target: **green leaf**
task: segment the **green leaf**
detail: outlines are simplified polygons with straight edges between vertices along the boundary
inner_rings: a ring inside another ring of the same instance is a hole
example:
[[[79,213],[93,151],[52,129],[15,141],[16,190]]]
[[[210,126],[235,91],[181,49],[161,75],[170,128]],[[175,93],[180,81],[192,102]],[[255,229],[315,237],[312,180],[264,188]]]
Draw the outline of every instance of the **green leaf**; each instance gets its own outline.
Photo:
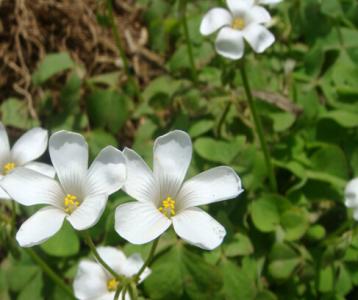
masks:
[[[278,299],[276,295],[269,291],[260,291],[256,296],[254,299],[255,300],[276,300]]]
[[[311,156],[312,165],[313,169],[319,171],[320,173],[324,173],[328,175],[332,175],[344,179],[348,179],[348,163],[344,153],[338,146],[326,144],[324,145]]]
[[[146,290],[150,296],[150,299],[178,299],[183,293],[183,289],[184,279],[182,273],[181,251],[179,247],[172,247],[169,251],[164,254],[157,260],[152,264],[151,268],[152,272],[150,276],[144,281],[144,286]]]
[[[123,126],[128,116],[127,102],[127,98],[123,95],[119,94],[117,91],[96,89],[88,96],[86,100],[87,104],[87,111],[89,115],[90,121],[95,127],[105,127],[109,129],[112,133],[117,133],[119,129]]]
[[[188,295],[193,299],[200,299],[205,300],[210,298],[216,294],[221,285],[221,279],[220,275],[217,271],[216,268],[206,263],[201,256],[190,251],[182,246],[182,260],[184,268],[183,273],[185,280],[185,290]]]
[[[106,73],[94,76],[88,79],[87,82],[92,85],[96,85],[101,86],[99,85],[104,85],[108,87],[113,89],[117,87],[121,73],[122,72],[109,72],[111,73]]]
[[[245,270],[239,268],[235,263],[229,260],[225,259],[220,264],[221,271],[223,275],[223,284],[224,282],[223,290],[225,295],[225,299],[230,300],[243,300],[256,299],[255,296],[257,291],[255,283],[255,279],[245,272]]]
[[[226,245],[224,245],[224,252],[227,257],[243,256],[252,254],[254,250],[253,246],[250,240],[247,236],[240,233],[236,233],[232,241]]]
[[[14,98],[10,98],[6,100],[1,104],[2,121],[4,125],[11,126],[22,129],[29,129],[39,125],[38,121],[31,118],[29,114],[28,107],[26,101],[22,101],[18,99]]]
[[[181,86],[183,82],[179,80],[175,80],[168,76],[161,76],[150,82],[150,83],[146,88],[143,93],[143,97],[146,101],[150,101],[151,99],[157,97],[155,98],[166,97],[171,98],[174,94]]]
[[[10,290],[18,292],[25,288],[25,287],[39,272],[39,271],[38,267],[34,266],[21,264],[17,264],[10,269],[8,273],[8,278],[7,278],[9,285]]]
[[[341,17],[344,15],[343,12],[342,7],[339,1],[340,0],[323,0],[321,4],[321,9],[322,13],[330,17],[335,18]]]
[[[280,281],[285,280],[289,278],[300,263],[300,259],[294,250],[287,245],[282,243],[276,243],[273,248],[269,256],[270,261],[268,267],[268,271],[271,276],[275,279]]]
[[[214,124],[214,121],[210,120],[203,120],[196,122],[190,127],[189,132],[190,136],[193,138],[197,137],[209,131],[213,128]]]
[[[333,120],[337,123],[343,127],[348,128],[356,128],[358,125],[358,118],[356,113],[347,111],[339,110],[335,110],[327,112],[320,117],[322,119],[329,119]]]
[[[191,299],[207,299],[218,291],[221,283],[221,279],[218,275],[215,268],[204,261],[202,257],[194,253],[187,249],[181,244],[177,244],[155,261],[152,266],[152,273],[150,277],[143,282],[146,290],[150,296],[150,299],[177,299],[182,296],[184,292],[189,295]]]
[[[66,257],[75,255],[79,252],[80,246],[79,238],[73,228],[69,224],[69,223],[65,221],[60,231],[40,246],[47,254],[57,257]]]
[[[284,212],[281,216],[281,225],[285,233],[285,239],[289,241],[294,241],[299,239],[304,235],[307,230],[309,226],[309,222],[307,212],[302,209],[296,208],[292,209]]]
[[[334,282],[334,271],[331,265],[326,267],[322,268],[319,271],[319,288],[318,286],[319,291],[325,293],[329,292],[333,290]]]
[[[38,272],[35,276],[21,291],[17,299],[18,300],[40,300],[44,299],[41,294],[42,294],[43,282],[42,277],[42,273]]]
[[[281,199],[279,197],[272,195],[265,195],[258,200],[252,203],[251,209],[251,214],[254,225],[262,232],[271,232],[276,230],[276,226],[280,224],[280,215],[278,203]]]
[[[217,140],[210,138],[200,138],[195,141],[194,146],[195,151],[202,157],[208,160],[208,161],[212,161],[226,164],[230,164],[238,154],[241,148],[245,141],[245,137],[239,137],[229,142]]]
[[[281,132],[287,130],[292,126],[295,121],[295,116],[289,113],[284,112],[280,112],[278,113],[272,113],[269,115],[270,117],[273,121],[273,125],[274,131],[279,132]]]
[[[307,238],[314,241],[320,240],[324,238],[326,234],[326,231],[324,227],[320,225],[312,225],[308,230],[306,234]]]
[[[53,76],[66,70],[74,67],[74,62],[70,57],[68,53],[63,52],[63,53],[48,54],[44,59],[38,66],[32,78],[34,85],[40,85],[46,81]]]

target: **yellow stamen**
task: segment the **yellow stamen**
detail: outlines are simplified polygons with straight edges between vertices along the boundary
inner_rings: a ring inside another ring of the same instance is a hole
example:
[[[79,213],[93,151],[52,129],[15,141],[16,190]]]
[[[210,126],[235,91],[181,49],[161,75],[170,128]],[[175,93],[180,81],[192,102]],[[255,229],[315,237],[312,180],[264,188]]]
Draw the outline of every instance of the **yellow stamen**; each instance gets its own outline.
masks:
[[[107,281],[107,290],[110,292],[114,292],[116,291],[119,284],[119,282],[114,278],[113,278]]]
[[[80,204],[80,202],[78,201],[76,196],[71,194],[67,194],[65,198],[64,199],[65,212],[71,214]]]
[[[235,29],[242,30],[246,25],[245,21],[244,19],[240,17],[236,17],[233,21],[232,24],[232,28]]]
[[[10,162],[6,163],[3,167],[3,172],[4,174],[8,174],[11,171],[16,167],[16,164],[13,162]]]
[[[176,212],[175,211],[175,205],[176,201],[174,200],[169,196],[164,200],[163,199],[162,204],[158,209],[159,211],[167,217],[170,218],[171,216],[175,216]]]

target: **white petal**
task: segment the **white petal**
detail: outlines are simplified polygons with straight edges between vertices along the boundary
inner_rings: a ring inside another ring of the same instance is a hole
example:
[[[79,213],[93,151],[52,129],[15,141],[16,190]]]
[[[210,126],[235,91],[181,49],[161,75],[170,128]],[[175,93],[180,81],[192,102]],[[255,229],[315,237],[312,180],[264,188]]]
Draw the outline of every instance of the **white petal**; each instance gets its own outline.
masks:
[[[229,27],[223,27],[220,31],[217,37],[215,45],[217,53],[229,59],[234,60],[240,59],[244,53],[244,44],[242,32]]]
[[[126,262],[127,259],[124,253],[120,250],[113,247],[106,246],[106,247],[102,246],[97,248],[98,253],[103,260],[115,271],[119,274],[127,275],[123,273],[123,272]]]
[[[272,5],[277,4],[283,1],[281,0],[259,0],[258,2],[259,4],[268,5]]]
[[[209,35],[226,25],[230,25],[232,22],[232,17],[230,13],[230,12],[225,9],[221,8],[212,8],[203,18],[200,27],[200,31],[202,35]]]
[[[51,165],[39,162],[32,162],[25,164],[24,167],[35,171],[52,178],[56,177],[55,176],[55,170]]]
[[[0,165],[1,163],[0,170],[0,174],[2,171],[2,164],[6,162],[9,157],[10,153],[10,149],[8,137],[6,130],[2,123],[0,121]]]
[[[62,226],[64,219],[66,215],[63,211],[59,209],[54,207],[49,206],[41,209],[32,216],[22,224],[16,235],[16,239],[21,247],[29,247],[40,244],[48,239],[59,231]]]
[[[358,208],[358,178],[355,178],[348,183],[345,189],[345,205],[349,208]]]
[[[128,277],[130,277],[136,274],[140,270],[144,263],[143,259],[142,258],[139,253],[134,253],[127,259],[125,267],[124,272],[123,274]],[[150,275],[151,271],[147,266],[141,275],[139,282],[140,283],[146,278]]]
[[[123,188],[125,192],[135,199],[142,202],[153,202],[156,195],[156,185],[152,171],[149,168],[142,158],[134,151],[130,149],[126,148],[122,151],[126,159],[127,173],[127,178],[125,184]]]
[[[115,229],[120,236],[134,244],[142,244],[147,243],[153,240],[163,233],[170,225],[172,222],[156,209],[151,203],[133,202],[121,205],[116,209],[115,216]]]
[[[243,16],[247,14],[254,4],[254,0],[227,0],[227,6],[228,6],[230,11],[235,15],[238,15]]]
[[[87,174],[88,162],[88,146],[83,136],[76,133],[65,131],[60,131],[55,133],[50,137],[49,146],[49,151],[54,168],[61,183],[67,193],[77,195],[84,193],[80,189],[85,182]]]
[[[5,190],[3,190],[0,186],[0,201],[3,200],[10,200],[11,198]],[[1,182],[0,185],[1,187]]]
[[[112,146],[108,146],[101,151],[96,158],[92,164],[88,172],[87,183],[88,194],[105,194],[109,195],[119,190],[123,185],[125,181],[126,177],[126,173],[125,158],[122,152]]]
[[[175,198],[184,179],[192,157],[192,145],[190,137],[185,131],[175,130],[156,139],[154,146],[154,160],[153,164],[154,168],[154,176],[160,186],[160,193],[158,201],[163,200],[169,196]]]
[[[20,167],[14,169],[11,173],[3,178],[0,182],[1,187],[17,202],[23,205],[48,204],[61,208],[64,197],[64,194],[58,182],[51,178],[29,169]]]
[[[255,6],[250,10],[250,14],[253,22],[258,23],[267,23],[271,21],[271,16],[268,11],[264,8],[259,6]]]
[[[107,283],[107,279],[104,269],[98,263],[87,260],[82,260],[79,264],[76,276],[73,283],[73,287],[76,298],[82,300],[95,299],[104,295],[108,293],[106,283]]]
[[[67,217],[67,219],[76,230],[84,230],[89,228],[95,225],[101,217],[104,210],[107,202],[108,196],[104,194],[99,194],[97,195],[91,195],[87,196],[77,209],[74,210],[72,214]]]
[[[251,46],[255,52],[259,53],[263,52],[275,42],[275,38],[274,36],[268,29],[261,25],[254,23],[253,23],[243,29],[243,34],[245,38]]]
[[[208,214],[202,210],[198,208],[190,208],[181,212],[173,218],[173,225],[176,232],[181,238],[189,243],[206,250],[212,250],[219,246],[222,242],[226,234],[226,229]]]
[[[45,151],[47,147],[48,139],[48,131],[41,128],[33,128],[20,137],[14,145],[11,151],[11,155],[13,159],[18,165],[22,165],[26,163],[34,160],[40,157]]]
[[[221,167],[217,167],[204,172],[196,176],[185,182],[177,198],[179,209],[184,209],[190,207],[198,206],[211,203],[235,198],[243,191],[240,178],[232,168],[223,166]]]

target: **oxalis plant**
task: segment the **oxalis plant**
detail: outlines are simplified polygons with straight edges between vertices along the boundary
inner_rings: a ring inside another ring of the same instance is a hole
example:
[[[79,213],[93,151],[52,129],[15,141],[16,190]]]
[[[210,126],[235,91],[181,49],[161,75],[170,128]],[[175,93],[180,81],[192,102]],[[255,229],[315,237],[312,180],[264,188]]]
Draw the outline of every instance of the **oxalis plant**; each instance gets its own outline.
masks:
[[[264,72],[266,65],[261,62],[261,54],[271,51],[278,38],[284,44],[291,36],[275,37],[276,18],[270,14],[287,1],[273,0],[227,0],[200,12],[200,19],[193,22],[187,17],[190,1],[180,0],[175,3],[176,21],[170,20],[168,27],[174,22],[182,32],[185,58],[190,75],[190,89],[230,95],[223,111],[215,123],[201,120],[188,130],[179,130],[174,122],[171,130],[156,135],[149,155],[142,155],[148,147],[146,138],[132,147],[101,146],[95,159],[91,159],[91,143],[87,135],[68,130],[52,130],[50,136],[45,128],[35,127],[23,134],[11,147],[5,126],[0,121],[0,196],[4,209],[0,215],[2,227],[1,241],[6,243],[14,259],[20,259],[21,253],[34,262],[60,292],[56,299],[104,300],[133,299],[212,299],[247,300],[312,299],[331,300],[356,299],[358,294],[354,287],[358,285],[358,240],[354,221],[358,221],[358,178],[352,179],[358,172],[358,153],[352,144],[358,142],[356,114],[342,114],[336,101],[329,100],[336,110],[323,113],[322,119],[337,123],[348,128],[352,143],[339,142],[348,153],[353,172],[344,171],[345,156],[340,148],[312,139],[319,127],[303,133],[297,128],[286,134],[279,135],[293,125],[289,116],[270,110],[257,101],[265,92],[257,92],[258,82],[250,82],[251,62],[255,63],[256,72]],[[105,12],[133,98],[144,105],[138,110],[149,110],[144,98],[159,87],[142,91],[123,46],[119,28],[115,21],[112,1],[104,1]],[[56,242],[59,235],[79,235],[84,255],[75,254],[69,259],[59,258],[56,267],[40,254],[51,243],[53,248],[70,247]],[[192,36],[201,33],[201,42],[211,46],[215,67],[221,76],[220,80],[207,78],[200,73],[200,64],[196,61],[202,50]],[[357,54],[347,50],[340,22],[351,28],[354,24],[336,15],[336,10],[321,4],[338,39],[342,57]],[[301,74],[295,76],[309,86],[317,85],[329,99],[331,82],[337,78],[331,74],[328,88],[321,77],[311,80]],[[267,134],[269,125],[262,116],[266,113],[273,116],[274,127],[279,128],[273,138]],[[249,145],[235,126],[236,121],[245,132],[249,127],[253,145]],[[281,107],[293,112],[300,109],[270,94]],[[356,90],[349,89],[344,85],[338,92],[357,96]],[[306,60],[324,59],[313,49]],[[215,139],[197,138],[211,129]],[[338,204],[328,201],[313,202],[316,198],[333,197]],[[152,133],[150,126],[143,124],[141,134]],[[305,11],[298,0],[290,8]],[[234,128],[232,136],[224,130],[224,126]],[[44,163],[37,161],[49,149]],[[327,60],[316,75],[326,71]],[[286,72],[291,72],[292,64],[286,62]],[[294,14],[285,6],[285,17]],[[213,79],[215,90],[205,82]],[[357,109],[345,103],[345,110]],[[284,56],[284,49],[279,46],[279,55]],[[344,135],[330,123],[328,127]],[[300,91],[295,91],[295,100],[301,96]],[[192,159],[197,151],[201,159]],[[241,107],[248,108],[242,116]],[[339,2],[327,0],[334,6]],[[191,31],[195,23],[196,32]],[[238,110],[239,118],[234,117]]]

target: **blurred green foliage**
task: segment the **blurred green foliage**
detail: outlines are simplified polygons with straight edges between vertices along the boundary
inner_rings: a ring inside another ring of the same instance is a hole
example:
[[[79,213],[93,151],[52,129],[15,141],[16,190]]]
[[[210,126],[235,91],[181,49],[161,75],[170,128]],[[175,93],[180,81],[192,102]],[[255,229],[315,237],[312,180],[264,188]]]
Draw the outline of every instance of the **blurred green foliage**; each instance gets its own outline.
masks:
[[[204,252],[186,245],[170,231],[162,238],[158,254],[152,266],[153,273],[141,286],[142,296],[151,299],[228,299],[237,300],[314,299],[329,300],[358,299],[358,234],[350,212],[343,205],[343,193],[346,181],[358,175],[358,6],[357,0],[287,0],[271,9],[275,26],[271,27],[278,41],[263,55],[247,54],[248,72],[273,158],[280,194],[273,194],[268,187],[266,167],[255,134],[235,62],[227,61],[215,54],[212,38],[203,38],[199,32],[200,19],[213,6],[224,5],[224,1],[195,1],[188,5],[188,23],[199,80],[198,85],[192,81],[184,35],[178,17],[177,0],[139,0],[135,3],[143,8],[142,19],[149,32],[149,49],[166,58],[165,71],[142,88],[142,99],[135,99],[130,85],[118,85],[119,71],[87,77],[86,66],[76,64],[68,53],[52,53],[39,63],[32,77],[33,85],[42,88],[41,98],[35,99],[38,120],[32,118],[24,101],[16,98],[3,99],[0,109],[2,122],[7,126],[24,130],[40,124],[51,131],[62,129],[78,131],[86,136],[93,156],[105,145],[131,146],[150,163],[152,159],[152,141],[159,135],[171,129],[182,129],[189,132],[194,141],[194,158],[189,174],[192,175],[219,164],[230,165],[241,175],[245,192],[238,199],[212,205],[208,210],[228,229],[224,245],[212,252]],[[1,239],[0,300],[66,299],[66,295],[50,281],[22,250],[20,259],[11,254],[12,247],[6,236],[7,227],[1,222]],[[66,224],[59,233],[35,250],[71,285],[79,260],[90,254],[78,235]],[[123,246],[127,254],[138,251],[146,256],[149,246],[140,247],[126,244],[113,230],[113,211],[118,204],[128,200],[124,193],[119,192],[112,197],[100,222],[91,232],[97,242],[107,245]],[[22,210],[30,215],[32,209]]]

